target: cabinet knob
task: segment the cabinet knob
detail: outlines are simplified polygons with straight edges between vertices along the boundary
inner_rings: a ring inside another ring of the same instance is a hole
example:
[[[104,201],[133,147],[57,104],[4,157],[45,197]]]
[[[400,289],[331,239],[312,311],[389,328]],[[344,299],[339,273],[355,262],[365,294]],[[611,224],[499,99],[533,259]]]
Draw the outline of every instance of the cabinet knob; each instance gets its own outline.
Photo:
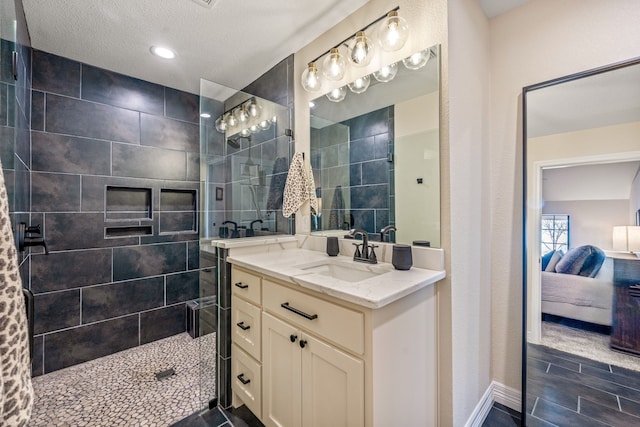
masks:
[[[297,335],[292,334],[291,336],[290,334],[290,340],[293,344],[297,339]]]
[[[305,340],[300,340],[299,344],[301,348],[305,348],[305,347],[307,343],[307,341]]]

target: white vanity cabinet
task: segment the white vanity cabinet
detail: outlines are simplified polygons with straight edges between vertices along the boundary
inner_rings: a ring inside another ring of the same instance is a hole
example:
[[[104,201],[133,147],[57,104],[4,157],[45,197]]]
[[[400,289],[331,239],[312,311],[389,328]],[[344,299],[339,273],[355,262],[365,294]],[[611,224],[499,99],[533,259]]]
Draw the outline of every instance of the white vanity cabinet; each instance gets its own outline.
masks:
[[[245,404],[266,426],[291,427],[343,426],[348,427],[386,427],[392,425],[417,425],[428,427],[437,425],[435,306],[434,286],[427,286],[382,307],[373,309],[318,292],[234,265],[232,271],[234,294],[232,305],[233,329],[237,327],[236,320],[244,322],[243,327],[256,325],[255,314],[241,314],[253,310],[247,304],[260,309],[260,337],[252,337],[241,328],[233,334],[232,361],[234,406]],[[240,276],[245,283],[250,278],[259,284],[259,297],[251,299],[241,296],[249,294],[248,288],[236,288],[235,283]],[[262,348],[257,358],[251,355],[257,344]],[[243,384],[252,375],[249,384]],[[238,310],[233,306],[239,302]]]

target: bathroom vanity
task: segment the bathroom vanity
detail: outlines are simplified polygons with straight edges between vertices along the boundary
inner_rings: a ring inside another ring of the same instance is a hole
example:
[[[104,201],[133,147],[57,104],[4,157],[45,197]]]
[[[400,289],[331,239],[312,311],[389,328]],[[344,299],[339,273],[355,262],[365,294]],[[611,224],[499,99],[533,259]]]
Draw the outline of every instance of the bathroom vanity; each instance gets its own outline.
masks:
[[[436,308],[433,283],[445,277],[444,271],[413,268],[408,271],[396,271],[388,262],[372,265],[355,262],[346,256],[330,257],[322,252],[302,249],[287,249],[264,253],[228,256],[228,260],[232,265],[232,324],[231,376],[234,406],[246,405],[266,426],[374,426],[407,425],[435,426],[437,422],[436,371]]]

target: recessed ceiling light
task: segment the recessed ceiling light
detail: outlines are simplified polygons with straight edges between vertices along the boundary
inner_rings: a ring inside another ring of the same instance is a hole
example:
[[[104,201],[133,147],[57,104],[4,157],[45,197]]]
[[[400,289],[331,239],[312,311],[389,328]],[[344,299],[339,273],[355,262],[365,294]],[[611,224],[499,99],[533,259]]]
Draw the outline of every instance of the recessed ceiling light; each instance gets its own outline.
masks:
[[[201,116],[199,117],[205,118],[209,118],[212,116],[208,113],[203,113],[199,115]]]
[[[152,46],[150,49],[151,53],[162,58],[167,59],[173,59],[175,56],[175,52],[168,48],[163,47],[159,46]]]

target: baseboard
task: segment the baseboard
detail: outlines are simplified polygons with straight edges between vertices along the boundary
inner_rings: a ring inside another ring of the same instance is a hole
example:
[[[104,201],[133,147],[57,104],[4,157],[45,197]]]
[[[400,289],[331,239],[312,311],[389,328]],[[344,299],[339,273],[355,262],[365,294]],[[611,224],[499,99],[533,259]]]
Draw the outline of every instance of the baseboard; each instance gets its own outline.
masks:
[[[465,425],[465,427],[481,427],[484,421],[489,413],[494,402],[499,403],[512,409],[519,412],[521,409],[521,392],[513,388],[504,385],[495,381],[492,381],[475,408]]]

